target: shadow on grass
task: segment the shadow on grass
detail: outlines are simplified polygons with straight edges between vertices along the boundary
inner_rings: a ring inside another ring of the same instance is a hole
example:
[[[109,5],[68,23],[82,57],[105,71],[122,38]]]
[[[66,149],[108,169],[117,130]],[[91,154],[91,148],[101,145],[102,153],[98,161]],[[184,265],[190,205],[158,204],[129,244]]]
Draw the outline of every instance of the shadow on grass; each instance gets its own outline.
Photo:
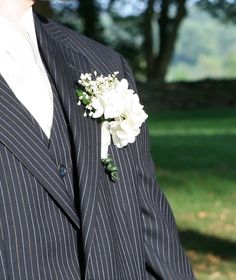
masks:
[[[181,242],[183,246],[186,250],[193,250],[200,253],[210,253],[219,257],[226,260],[235,259],[236,259],[236,242],[225,239],[219,238],[213,236],[200,233],[196,231],[190,230],[185,230],[179,232]]]

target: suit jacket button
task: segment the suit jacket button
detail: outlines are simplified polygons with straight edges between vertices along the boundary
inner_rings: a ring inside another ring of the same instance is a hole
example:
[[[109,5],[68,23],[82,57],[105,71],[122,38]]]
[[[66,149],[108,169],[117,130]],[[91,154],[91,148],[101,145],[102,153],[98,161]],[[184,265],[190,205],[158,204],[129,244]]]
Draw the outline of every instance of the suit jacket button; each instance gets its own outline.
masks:
[[[66,176],[67,172],[67,170],[65,166],[66,165],[60,164],[59,167],[59,174],[62,178]]]

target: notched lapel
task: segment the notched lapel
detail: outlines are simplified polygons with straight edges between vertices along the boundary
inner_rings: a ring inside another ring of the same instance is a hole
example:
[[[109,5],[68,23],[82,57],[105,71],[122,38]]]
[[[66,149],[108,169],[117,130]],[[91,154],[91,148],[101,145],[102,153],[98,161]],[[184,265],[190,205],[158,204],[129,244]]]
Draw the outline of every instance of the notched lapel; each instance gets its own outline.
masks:
[[[74,208],[73,203],[70,199],[68,194],[59,175],[57,167],[51,157],[46,145],[43,143],[42,139],[25,112],[23,107],[14,94],[1,75],[0,76],[0,114],[1,118],[0,127],[0,140],[23,164],[35,177],[52,197],[61,207],[78,227],[80,227],[80,222]]]
[[[69,47],[63,31],[59,27],[52,23],[41,23],[37,16],[35,17],[36,30],[40,49],[46,65],[58,92],[60,100],[62,104],[69,129],[74,142],[74,150],[76,159],[77,169],[79,180],[79,184],[78,188],[80,205],[80,213],[82,228],[83,241],[85,253],[86,263],[88,258],[92,242],[95,224],[99,181],[99,176],[101,169],[104,173],[100,157],[101,145],[101,128],[97,121],[89,117],[84,117],[84,107],[77,104],[76,97],[76,92],[77,82],[82,73],[88,73],[96,69],[91,69],[90,63],[85,56]]]

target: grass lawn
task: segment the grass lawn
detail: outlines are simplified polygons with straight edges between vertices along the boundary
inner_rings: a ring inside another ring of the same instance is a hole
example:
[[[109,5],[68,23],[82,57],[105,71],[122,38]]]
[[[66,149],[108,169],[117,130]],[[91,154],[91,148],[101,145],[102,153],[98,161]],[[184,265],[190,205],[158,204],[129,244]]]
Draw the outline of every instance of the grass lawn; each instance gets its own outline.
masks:
[[[179,229],[182,242],[192,262],[196,276],[198,280],[236,280],[236,275],[236,109],[227,110],[213,110],[193,112],[162,112],[149,117],[149,126],[151,137],[151,151],[156,165],[158,182],[161,188],[166,195],[173,209]]]

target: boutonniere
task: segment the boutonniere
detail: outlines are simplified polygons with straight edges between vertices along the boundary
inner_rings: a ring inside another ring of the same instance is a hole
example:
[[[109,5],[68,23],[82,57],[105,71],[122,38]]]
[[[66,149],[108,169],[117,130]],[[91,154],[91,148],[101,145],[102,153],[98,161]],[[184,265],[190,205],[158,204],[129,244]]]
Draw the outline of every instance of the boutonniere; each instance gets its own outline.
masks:
[[[98,120],[101,124],[101,159],[104,166],[112,181],[115,181],[119,179],[118,174],[118,169],[113,160],[108,153],[108,148],[112,141],[117,148],[122,148],[129,144],[134,142],[136,137],[140,132],[140,128],[143,122],[147,119],[147,115],[143,109],[143,106],[140,104],[138,95],[131,89],[129,89],[128,81],[126,79],[118,80],[117,76],[118,72],[112,74],[105,77],[102,75],[98,76],[96,72],[92,73],[81,74],[80,78],[78,82],[82,87],[77,89],[76,93],[79,99],[78,105],[84,104],[85,108],[84,117],[88,116]]]

